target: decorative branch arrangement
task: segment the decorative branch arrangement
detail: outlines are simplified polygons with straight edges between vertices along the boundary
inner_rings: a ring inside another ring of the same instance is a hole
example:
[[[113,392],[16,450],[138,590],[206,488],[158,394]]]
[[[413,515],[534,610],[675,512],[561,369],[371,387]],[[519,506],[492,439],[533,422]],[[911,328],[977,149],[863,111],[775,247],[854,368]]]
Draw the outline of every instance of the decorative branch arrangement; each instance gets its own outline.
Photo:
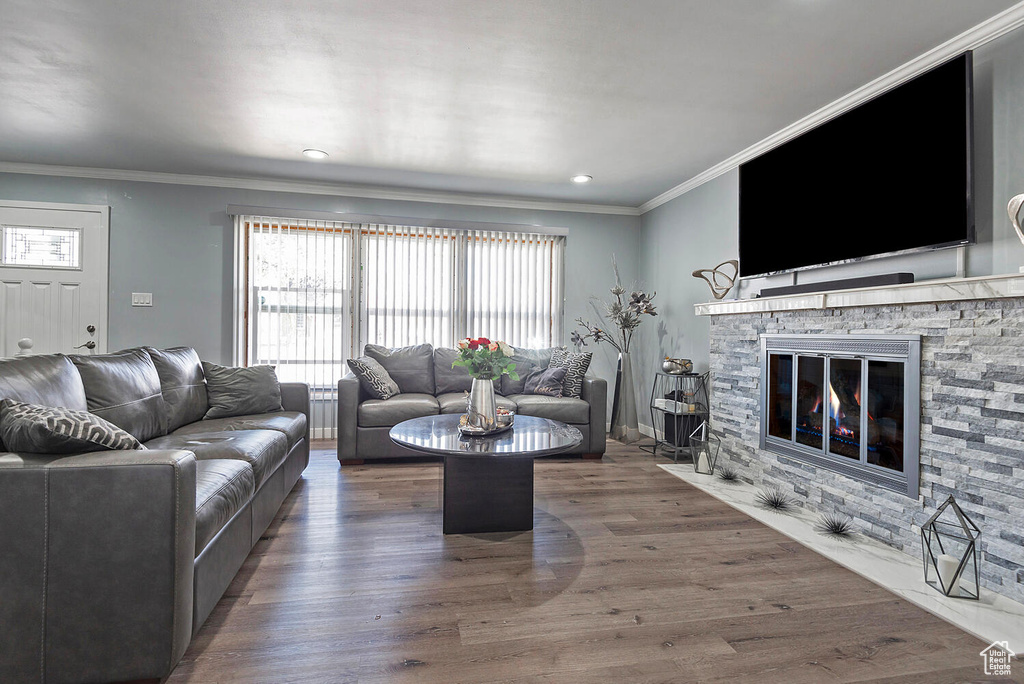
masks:
[[[643,321],[643,315],[656,316],[657,314],[652,302],[657,292],[648,294],[641,290],[630,292],[628,302],[625,297],[627,291],[621,284],[617,265],[613,259],[612,264],[615,277],[615,285],[610,291],[615,299],[606,304],[606,316],[617,330],[617,334],[603,328],[593,325],[581,317],[576,319],[576,323],[587,332],[581,336],[578,330],[573,332],[570,339],[579,349],[586,345],[590,338],[597,343],[606,342],[621,353],[629,353],[630,347],[634,332]]]

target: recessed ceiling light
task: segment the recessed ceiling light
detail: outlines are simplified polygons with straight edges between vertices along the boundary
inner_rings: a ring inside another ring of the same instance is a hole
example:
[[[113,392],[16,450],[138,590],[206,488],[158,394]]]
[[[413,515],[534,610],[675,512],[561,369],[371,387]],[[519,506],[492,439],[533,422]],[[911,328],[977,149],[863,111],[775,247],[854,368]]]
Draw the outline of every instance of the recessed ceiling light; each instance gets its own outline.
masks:
[[[571,181],[578,184],[586,183],[592,181],[592,176],[584,174],[579,174],[571,177]]]
[[[328,153],[322,150],[312,148],[308,148],[303,150],[302,154],[308,158],[315,159],[324,159],[328,157]]]

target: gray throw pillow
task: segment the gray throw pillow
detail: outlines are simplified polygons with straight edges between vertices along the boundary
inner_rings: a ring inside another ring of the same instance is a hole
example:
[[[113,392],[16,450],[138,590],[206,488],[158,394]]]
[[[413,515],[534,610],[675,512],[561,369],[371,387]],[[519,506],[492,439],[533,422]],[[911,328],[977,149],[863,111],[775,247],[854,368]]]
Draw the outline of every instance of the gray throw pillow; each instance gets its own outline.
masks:
[[[280,385],[273,366],[227,367],[203,361],[202,364],[207,383],[207,391],[209,408],[203,419],[209,419],[283,411]]]
[[[562,396],[578,398],[581,396],[583,382],[592,359],[591,352],[581,353],[570,352],[564,349],[558,349],[553,352],[549,366],[565,368],[566,372],[563,387]]]
[[[381,399],[387,399],[400,393],[399,387],[389,374],[377,361],[367,356],[354,359],[348,359],[347,364],[358,379],[363,389],[374,398]]]
[[[416,393],[435,394],[434,363],[433,347],[429,344],[424,344],[400,348],[388,348],[368,343],[364,349],[364,354],[378,362],[397,384],[402,393]]]
[[[155,365],[159,377],[162,393],[168,412],[167,432],[171,432],[185,425],[202,420],[209,408],[206,384],[201,361],[195,350],[189,347],[178,347],[161,350],[147,347],[146,350]]]
[[[537,368],[536,364],[523,358],[514,356],[512,360],[515,364],[515,371],[520,378],[514,381],[509,375],[503,375],[500,380],[501,382],[501,394],[507,396],[525,393],[525,385],[527,377]]]
[[[9,399],[0,401],[0,434],[7,449],[15,452],[61,454],[78,453],[102,450],[141,450],[145,448],[136,438],[124,430],[92,413],[63,408],[20,403]]]
[[[563,368],[555,367],[535,370],[527,376],[525,383],[524,394],[531,394],[558,397],[562,396],[564,379],[567,371]]]

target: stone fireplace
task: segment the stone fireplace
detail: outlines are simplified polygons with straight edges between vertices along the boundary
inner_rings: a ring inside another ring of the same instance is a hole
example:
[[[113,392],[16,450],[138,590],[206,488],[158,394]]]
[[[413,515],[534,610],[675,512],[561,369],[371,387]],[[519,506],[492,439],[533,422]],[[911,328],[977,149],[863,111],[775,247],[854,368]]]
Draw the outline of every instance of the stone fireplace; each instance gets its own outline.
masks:
[[[1024,386],[1024,275],[930,282],[841,292],[697,304],[697,315],[710,316],[711,424],[722,443],[719,459],[752,485],[777,487],[813,512],[850,515],[858,531],[920,557],[920,526],[951,493],[982,530],[980,574],[983,588],[1024,603]],[[862,340],[882,342],[882,335],[902,348],[855,349]],[[872,397],[878,388],[890,395],[883,401]],[[897,394],[902,380],[903,402]]]
[[[918,494],[920,336],[887,335],[792,335],[766,334],[760,336],[760,448],[797,459],[826,470],[916,498]]]

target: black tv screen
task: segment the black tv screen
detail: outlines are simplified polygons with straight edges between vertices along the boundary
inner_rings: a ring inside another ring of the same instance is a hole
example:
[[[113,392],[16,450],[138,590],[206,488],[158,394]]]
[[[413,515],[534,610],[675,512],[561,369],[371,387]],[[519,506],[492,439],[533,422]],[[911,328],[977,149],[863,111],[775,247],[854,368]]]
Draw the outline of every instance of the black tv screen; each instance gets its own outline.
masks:
[[[740,166],[739,237],[740,276],[753,276],[909,250],[969,243],[975,238],[972,193],[972,53],[965,53]]]

